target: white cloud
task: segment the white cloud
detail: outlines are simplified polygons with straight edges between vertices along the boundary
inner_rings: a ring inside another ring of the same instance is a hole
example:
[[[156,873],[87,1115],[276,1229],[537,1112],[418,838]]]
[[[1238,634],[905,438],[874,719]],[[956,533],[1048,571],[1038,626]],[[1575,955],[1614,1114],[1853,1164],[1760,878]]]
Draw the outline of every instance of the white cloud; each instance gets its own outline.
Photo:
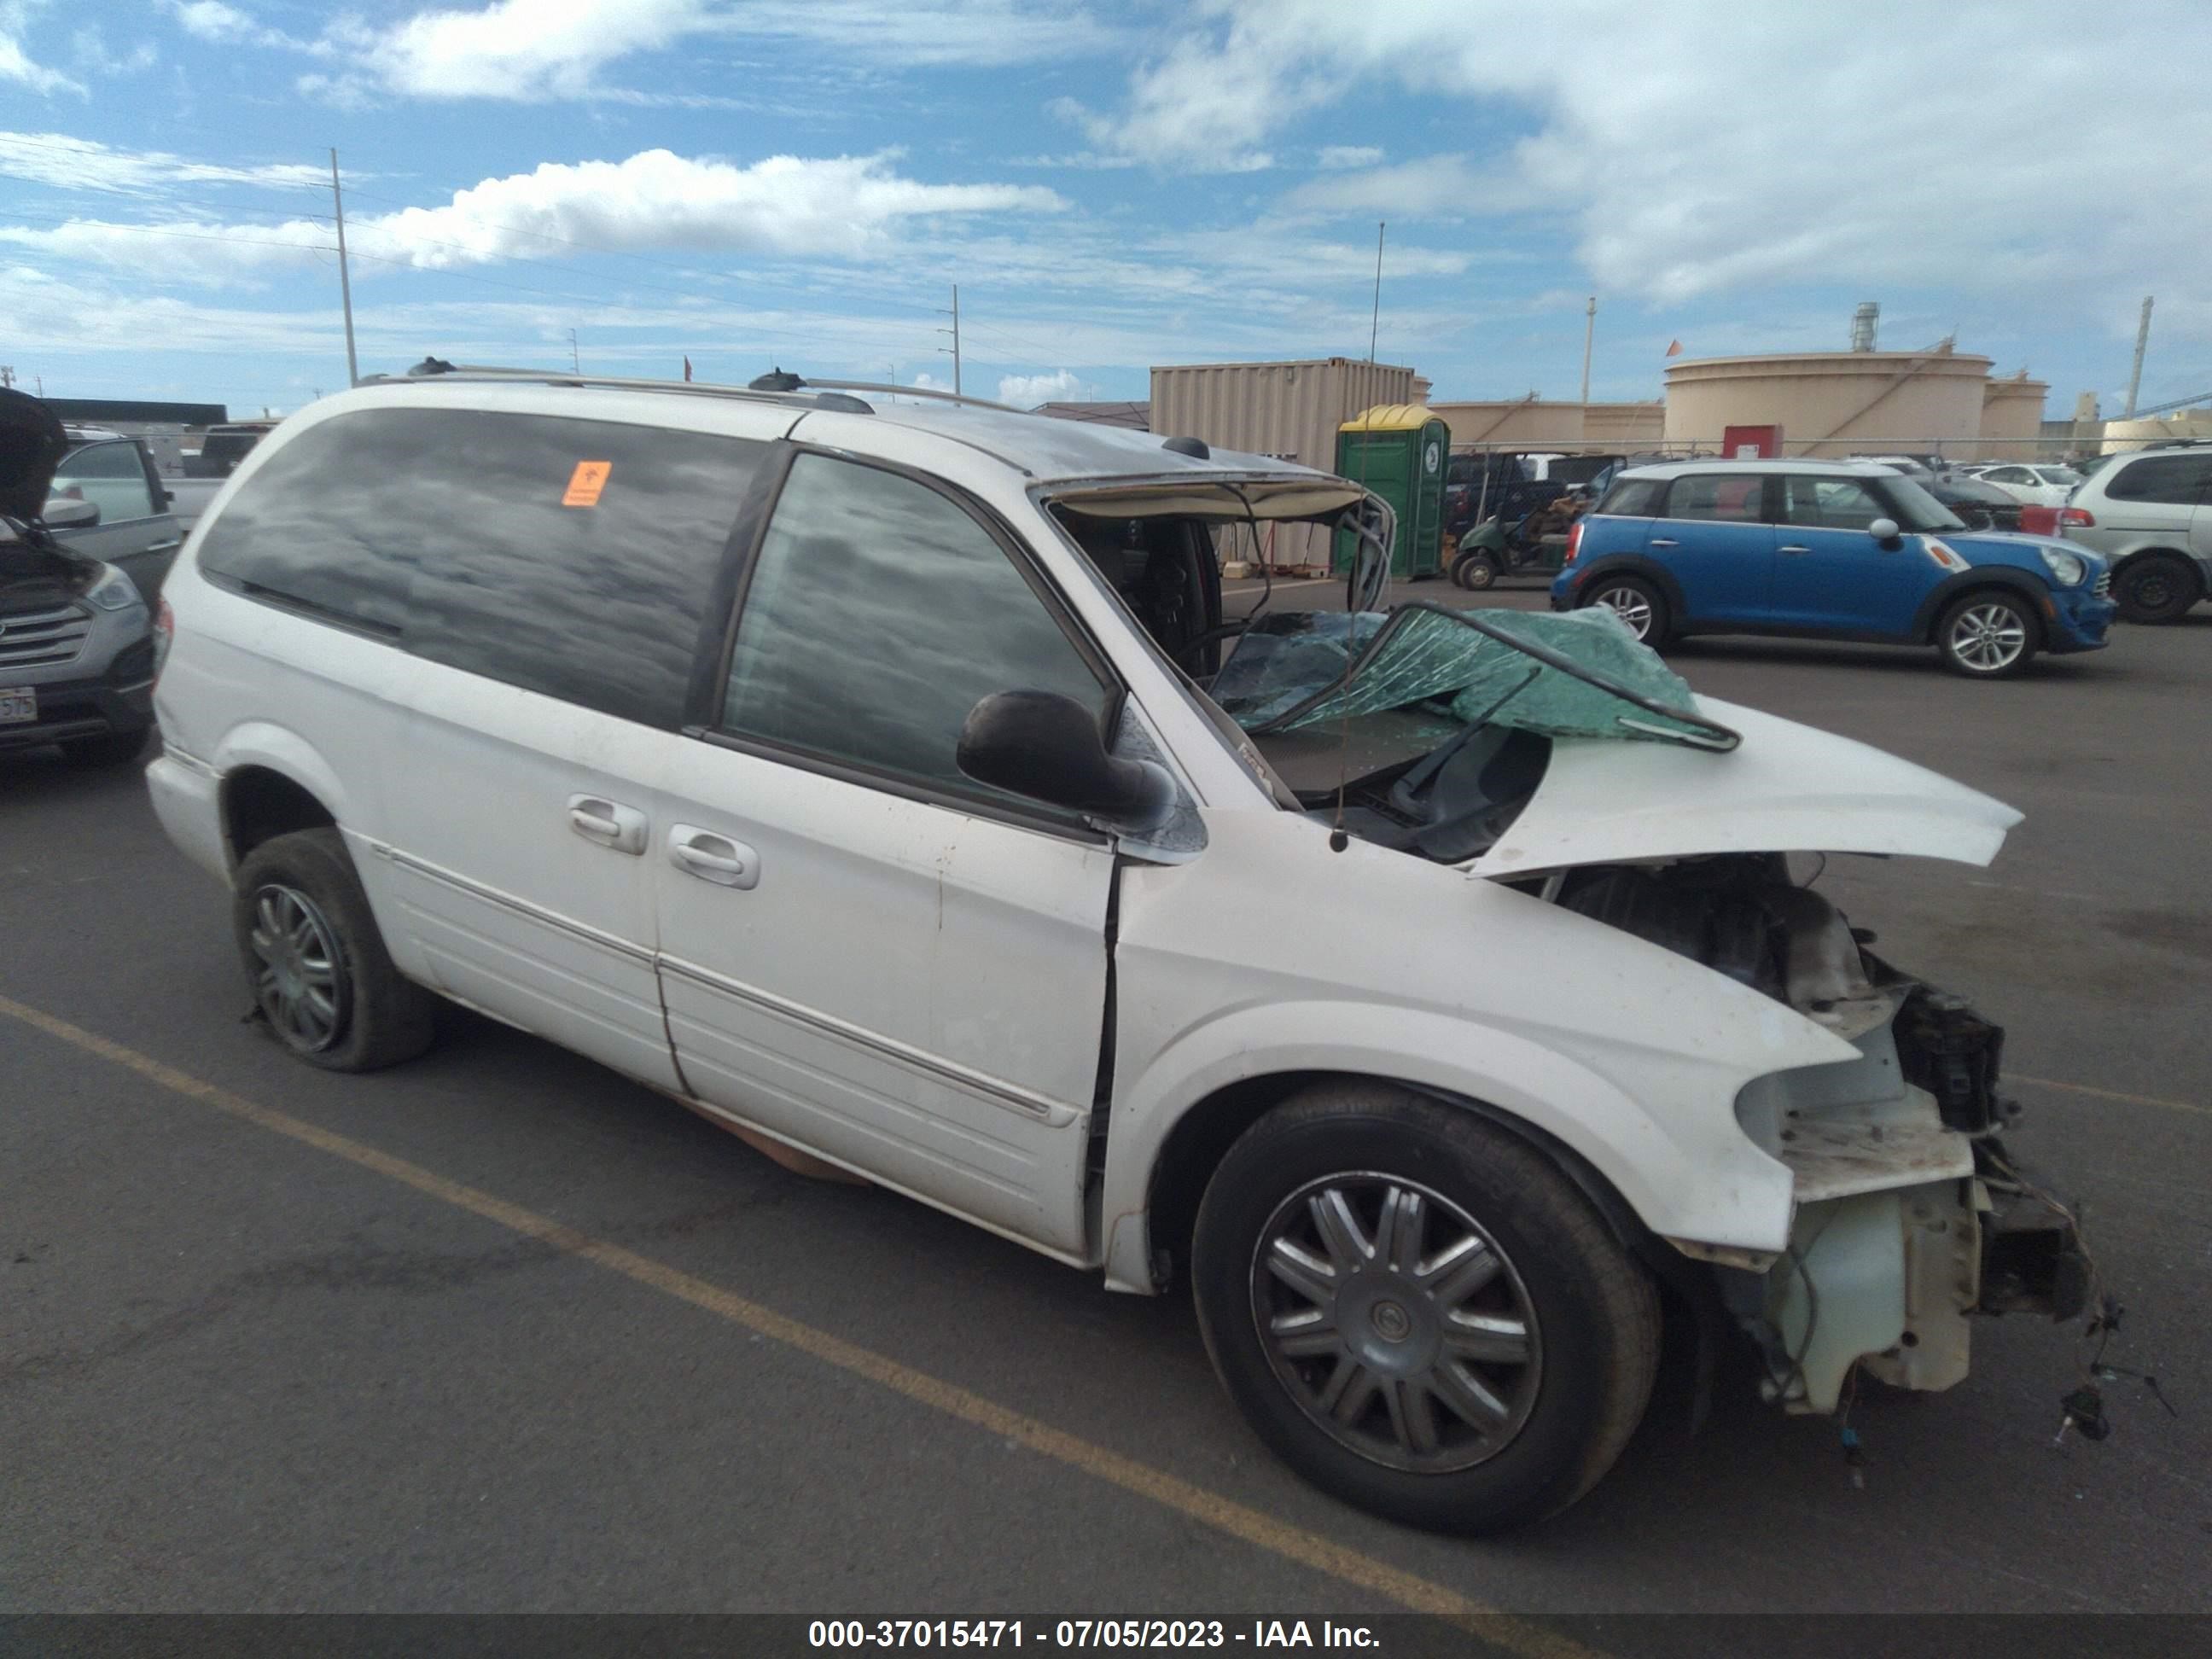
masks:
[[[1286,202],[1295,208],[1325,212],[1357,212],[1393,217],[1453,218],[1539,204],[1540,198],[1507,167],[1478,168],[1462,155],[1447,154],[1414,159],[1391,166],[1334,173],[1307,182],[1291,192]]]
[[[1051,213],[1066,205],[1052,190],[1036,185],[924,183],[896,173],[887,157],[771,157],[747,167],[685,158],[656,149],[618,162],[546,163],[532,173],[486,180],[439,206],[348,217],[349,243],[368,264],[397,263],[429,270],[476,267],[512,258],[558,257],[573,243],[609,251],[696,249],[857,259],[880,250],[900,227],[919,222],[1002,212]],[[323,221],[299,218],[276,224],[226,224],[198,219],[149,225],[82,218],[54,229],[0,226],[0,240],[121,266],[157,258],[213,281],[227,273],[300,264],[331,246],[331,229]],[[143,159],[106,152],[95,161],[119,177]],[[41,156],[27,144],[19,154]]]
[[[46,9],[46,0],[0,0],[0,82],[15,81],[45,96],[58,92],[71,92],[81,97],[88,96],[85,85],[64,74],[33,61],[26,47],[29,25],[34,16]]]
[[[1209,167],[1223,155],[1257,150],[1323,103],[1341,103],[1348,122],[1377,97],[1477,100],[1527,134],[1462,182],[1510,184],[1506,199],[1554,201],[1578,230],[1577,254],[1601,288],[1667,303],[1781,283],[1876,283],[2034,295],[2104,311],[2127,293],[2212,298],[2200,229],[2212,214],[2212,101],[2203,95],[2202,65],[2212,50],[2212,11],[2187,5],[2119,9],[2083,32],[2075,11],[2055,0],[2010,7],[1996,32],[1986,13],[1873,0],[1850,8],[1784,6],[1753,15],[1720,0],[1657,8],[1428,0],[1358,8],[1334,0],[1212,0],[1212,14],[1163,58],[1137,70],[1119,112],[1080,114],[1092,143],[1161,165]],[[1300,204],[1450,211],[1419,186],[1450,184],[1448,161],[1381,170],[1332,198],[1316,180]],[[1914,63],[1974,61],[1981,70],[1922,97],[1896,49],[1907,38]]]
[[[1002,377],[998,384],[997,401],[1025,409],[1049,401],[1086,401],[1097,399],[1099,388],[1065,368],[1048,374],[1018,374]]]
[[[258,27],[249,15],[219,0],[167,0],[166,7],[187,33],[208,41],[224,42],[252,38]]]
[[[75,30],[71,36],[71,54],[76,65],[89,73],[108,76],[137,73],[152,67],[158,61],[159,52],[150,41],[140,40],[128,53],[120,55],[110,51],[105,34],[96,27],[87,26]]]
[[[1382,161],[1385,152],[1380,148],[1372,146],[1331,144],[1322,147],[1317,159],[1317,166],[1323,170],[1340,170],[1372,167]]]
[[[62,188],[125,192],[149,192],[171,184],[213,182],[281,186],[321,184],[328,178],[321,169],[305,164],[237,166],[202,163],[166,152],[127,150],[61,133],[0,131],[0,176],[10,176]]]
[[[623,59],[693,41],[787,40],[819,48],[823,54],[884,67],[999,66],[1099,50],[1115,34],[1068,0],[494,0],[489,4],[422,9],[393,24],[373,24],[350,14],[332,22],[310,50],[345,67],[302,78],[300,89],[357,104],[376,92],[419,98],[535,100],[625,95],[603,84],[603,71]],[[251,23],[222,0],[196,0],[179,9],[201,16],[205,28],[224,31]]]

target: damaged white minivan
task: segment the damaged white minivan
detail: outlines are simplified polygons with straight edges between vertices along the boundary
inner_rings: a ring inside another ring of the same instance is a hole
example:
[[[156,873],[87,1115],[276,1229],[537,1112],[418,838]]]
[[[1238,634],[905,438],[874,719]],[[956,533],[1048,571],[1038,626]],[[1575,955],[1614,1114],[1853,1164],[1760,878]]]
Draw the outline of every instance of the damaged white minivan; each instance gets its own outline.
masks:
[[[1562,1509],[1613,1464],[1650,1400],[1664,1328],[1745,1342],[1784,1409],[1830,1412],[1855,1366],[1894,1386],[1940,1390],[1966,1375],[1970,1314],[2079,1311],[2087,1287],[2072,1223],[2001,1146],[2000,1030],[1937,987],[1881,961],[1787,855],[1814,851],[1990,861],[2017,815],[1996,801],[1862,744],[1694,695],[1607,617],[1381,606],[1224,620],[1216,544],[1304,523],[1349,531],[1366,572],[1388,569],[1389,511],[1352,483],[1183,440],[768,377],[744,389],[423,368],[313,404],[254,450],[201,521],[165,588],[152,799],[176,843],[232,886],[237,949],[269,1033],[312,1065],[366,1071],[430,1044],[441,1000],[466,1006],[607,1065],[799,1163],[853,1171],[1139,1293],[1188,1278],[1209,1353],[1255,1432],[1318,1486],[1376,1512],[1439,1529],[1496,1529]]]

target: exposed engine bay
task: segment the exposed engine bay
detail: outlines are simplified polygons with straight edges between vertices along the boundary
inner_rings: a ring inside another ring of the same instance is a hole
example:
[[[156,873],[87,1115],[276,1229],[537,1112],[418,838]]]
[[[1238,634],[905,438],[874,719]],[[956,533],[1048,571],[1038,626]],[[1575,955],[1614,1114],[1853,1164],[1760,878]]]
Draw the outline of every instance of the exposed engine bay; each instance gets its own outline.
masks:
[[[1663,865],[1579,869],[1516,886],[1711,968],[1820,1024],[1859,1049],[1860,1060],[1760,1077],[1738,1097],[1735,1113],[1747,1135],[1792,1170],[1796,1211],[1789,1248],[1768,1262],[1716,1259],[1716,1275],[1727,1311],[1755,1343],[1765,1364],[1767,1396],[1795,1412],[1832,1411],[1854,1364],[1894,1387],[1940,1390],[1962,1379],[1967,1371],[1967,1315],[2034,1311],[2063,1322],[2081,1314],[2091,1296],[2091,1269],[2071,1212],[2027,1176],[1999,1136],[2018,1121],[2019,1107],[1999,1092],[2003,1031],[1958,998],[1896,969],[1866,948],[1875,941],[1811,886],[1795,882],[1783,854],[1729,854]]]

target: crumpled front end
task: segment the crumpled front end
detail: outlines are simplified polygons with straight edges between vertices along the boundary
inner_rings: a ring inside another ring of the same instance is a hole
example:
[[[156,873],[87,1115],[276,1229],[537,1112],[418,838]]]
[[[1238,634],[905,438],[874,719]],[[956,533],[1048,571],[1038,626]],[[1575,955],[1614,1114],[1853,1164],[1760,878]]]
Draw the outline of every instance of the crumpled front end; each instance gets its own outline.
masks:
[[[1794,1210],[1787,1247],[1772,1255],[1676,1243],[1686,1254],[1714,1262],[1723,1305],[1763,1356],[1765,1396],[1794,1412],[1833,1411],[1855,1364],[1893,1387],[1946,1389],[1968,1374],[1971,1316],[2032,1311],[2068,1320],[2082,1312],[2089,1293],[2087,1262],[2072,1212],[2023,1172],[2002,1139],[2020,1112],[1999,1091],[2003,1032],[1960,1000],[1885,963],[1822,894],[1790,884],[1781,858],[1737,857],[1698,861],[1660,871],[1620,868],[1586,873],[1560,895],[1561,903],[1696,958],[1788,1004],[1857,1048],[1856,1060],[1763,1075],[1741,1090],[1735,1110],[1746,1135],[1792,1171]]]

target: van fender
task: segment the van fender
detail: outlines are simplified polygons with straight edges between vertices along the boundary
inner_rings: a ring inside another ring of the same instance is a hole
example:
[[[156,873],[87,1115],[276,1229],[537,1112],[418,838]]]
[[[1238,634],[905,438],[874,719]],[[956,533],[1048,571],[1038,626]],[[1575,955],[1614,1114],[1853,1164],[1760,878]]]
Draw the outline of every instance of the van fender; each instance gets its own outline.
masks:
[[[1515,1032],[1441,1012],[1319,1000],[1243,1007],[1183,1033],[1127,1083],[1113,1109],[1100,1212],[1109,1287],[1150,1294],[1158,1288],[1151,1246],[1150,1207],[1163,1150],[1176,1125],[1229,1085],[1287,1073],[1336,1073],[1401,1082],[1427,1093],[1479,1103],[1489,1114],[1528,1126],[1580,1157],[1653,1233],[1755,1249],[1778,1249],[1788,1237],[1793,1182],[1789,1169],[1759,1149],[1737,1124],[1729,1103],[1759,1068],[1698,1065],[1699,1088],[1712,1107],[1665,1124],[1615,1082],[1589,1065]],[[1816,1063],[1828,1050],[1816,1041],[1803,1054],[1773,1054],[1772,1064]]]
[[[259,766],[281,775],[316,797],[342,827],[359,821],[359,804],[342,781],[338,772],[308,739],[292,729],[266,720],[244,721],[226,733],[209,761],[224,779],[243,768]],[[230,827],[226,822],[225,835],[228,836]]]

